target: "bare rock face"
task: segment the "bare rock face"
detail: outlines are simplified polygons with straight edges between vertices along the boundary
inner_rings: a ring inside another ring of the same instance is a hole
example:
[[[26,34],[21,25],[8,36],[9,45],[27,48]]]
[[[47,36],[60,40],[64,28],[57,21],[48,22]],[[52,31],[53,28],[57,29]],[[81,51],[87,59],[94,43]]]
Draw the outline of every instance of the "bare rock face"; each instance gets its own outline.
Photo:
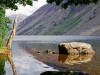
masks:
[[[81,42],[72,42],[70,43],[61,43],[58,45],[59,53],[62,54],[94,54],[95,52],[93,50],[91,45],[87,43]]]

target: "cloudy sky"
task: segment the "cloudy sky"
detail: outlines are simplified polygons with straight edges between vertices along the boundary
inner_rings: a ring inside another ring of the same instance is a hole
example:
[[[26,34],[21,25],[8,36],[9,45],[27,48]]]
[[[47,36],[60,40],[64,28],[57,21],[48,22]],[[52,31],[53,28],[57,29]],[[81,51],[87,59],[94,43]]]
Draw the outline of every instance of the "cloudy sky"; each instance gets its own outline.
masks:
[[[24,6],[26,7],[19,5],[18,4],[19,8],[17,11],[13,11],[9,9],[7,10],[6,11],[6,15],[8,16],[19,13],[19,14],[23,14],[29,16],[30,15],[37,10],[37,9],[46,4],[46,0],[38,0],[38,2],[34,1],[36,2],[33,2],[33,6]]]

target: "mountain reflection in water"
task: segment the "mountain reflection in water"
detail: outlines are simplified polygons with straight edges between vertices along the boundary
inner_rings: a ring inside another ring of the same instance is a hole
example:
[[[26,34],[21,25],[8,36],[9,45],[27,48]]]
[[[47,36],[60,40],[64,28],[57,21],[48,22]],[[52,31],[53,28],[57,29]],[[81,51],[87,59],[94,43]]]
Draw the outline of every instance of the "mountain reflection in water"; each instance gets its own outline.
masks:
[[[94,55],[71,55],[59,54],[58,59],[59,62],[62,63],[71,65],[76,64],[86,63],[90,61],[91,61],[91,60],[93,56]]]

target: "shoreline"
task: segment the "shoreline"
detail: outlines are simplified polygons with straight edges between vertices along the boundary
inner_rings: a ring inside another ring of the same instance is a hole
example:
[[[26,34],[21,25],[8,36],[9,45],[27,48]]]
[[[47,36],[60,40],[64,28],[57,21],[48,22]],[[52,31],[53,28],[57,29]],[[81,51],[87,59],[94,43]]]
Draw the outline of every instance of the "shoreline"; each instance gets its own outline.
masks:
[[[44,63],[45,64],[49,66],[54,68],[55,69],[63,71],[64,70],[70,70],[65,67],[58,64],[57,65],[58,61],[58,54],[41,54],[43,53],[39,54],[35,51],[31,50],[33,51],[29,50],[26,50],[24,49],[22,50],[31,55],[37,60]],[[51,56],[51,57],[50,58],[50,56]],[[52,60],[52,58],[53,58],[53,59]]]
[[[19,45],[22,49],[23,50],[27,52],[29,54],[30,54],[37,60],[51,66],[52,67],[56,68],[57,69],[58,68],[60,70],[78,70],[83,71],[90,74],[90,75],[94,75],[99,73],[100,69],[99,71],[99,60],[96,61],[97,58],[99,58],[99,55],[100,53],[96,51],[99,51],[99,45],[97,40],[97,42],[91,41],[93,42],[89,42],[93,45],[93,48],[95,48],[96,53],[93,57],[91,61],[77,64],[71,65],[69,65],[65,63],[60,63],[58,59],[58,57],[59,59],[58,54],[46,54],[40,53],[38,54],[36,50],[33,49],[33,50],[30,49],[35,48],[34,45],[30,48],[30,46],[26,46],[28,45],[27,44],[23,43],[19,43],[21,44]],[[45,48],[45,44],[43,47]],[[72,56],[71,59],[73,59]],[[82,56],[84,57],[86,56]],[[81,58],[83,59],[85,58]],[[29,45],[31,44],[28,44]],[[94,67],[96,68],[93,68]]]

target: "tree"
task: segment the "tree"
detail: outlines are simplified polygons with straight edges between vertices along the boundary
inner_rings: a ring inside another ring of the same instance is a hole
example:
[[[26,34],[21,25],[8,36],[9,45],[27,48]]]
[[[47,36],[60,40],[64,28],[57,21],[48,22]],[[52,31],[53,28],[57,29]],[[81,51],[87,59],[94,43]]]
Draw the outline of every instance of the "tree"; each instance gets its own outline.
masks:
[[[33,2],[33,0],[0,0],[0,4],[1,6],[6,8],[7,9],[17,10],[18,8],[19,7],[15,4],[19,3],[17,4],[22,4],[23,6],[30,5],[32,6]],[[35,1],[36,0],[34,0],[34,1]]]
[[[57,4],[55,5],[60,5],[61,4],[63,8],[67,8],[70,4],[70,6],[76,5],[75,6],[79,4],[88,4],[93,3],[97,4],[100,0],[47,0],[47,3],[51,3],[55,2]],[[1,4],[4,8],[5,6],[7,10],[8,9],[17,10],[18,8],[19,7],[15,4],[19,3],[17,4],[22,4],[23,6],[30,5],[32,6],[33,5],[33,1],[39,1],[37,0],[0,0],[0,6]]]
[[[4,8],[0,6],[0,46],[2,46],[6,38],[7,32],[9,29],[10,31],[10,26],[9,28],[8,23],[11,23],[11,20],[7,17],[5,15],[5,9]]]
[[[18,14],[15,18],[13,25],[13,28],[9,38],[7,42],[7,47],[9,51],[11,47],[12,40],[15,35],[17,27],[17,24]]]
[[[32,6],[33,4],[33,0],[0,0],[0,46],[2,46],[5,41],[7,33],[7,31],[11,29],[9,25],[7,24],[12,22],[10,18],[5,16],[5,11],[6,9],[17,10],[18,8],[17,2],[18,4],[22,4],[23,6],[30,5]],[[35,1],[36,0],[34,0],[34,1]]]
[[[55,2],[57,4],[55,5],[60,5],[61,4],[63,9],[64,7],[65,9],[69,6],[76,6],[80,4],[82,5],[83,4],[88,4],[93,3],[97,4],[100,0],[47,0],[48,3],[52,3]]]

